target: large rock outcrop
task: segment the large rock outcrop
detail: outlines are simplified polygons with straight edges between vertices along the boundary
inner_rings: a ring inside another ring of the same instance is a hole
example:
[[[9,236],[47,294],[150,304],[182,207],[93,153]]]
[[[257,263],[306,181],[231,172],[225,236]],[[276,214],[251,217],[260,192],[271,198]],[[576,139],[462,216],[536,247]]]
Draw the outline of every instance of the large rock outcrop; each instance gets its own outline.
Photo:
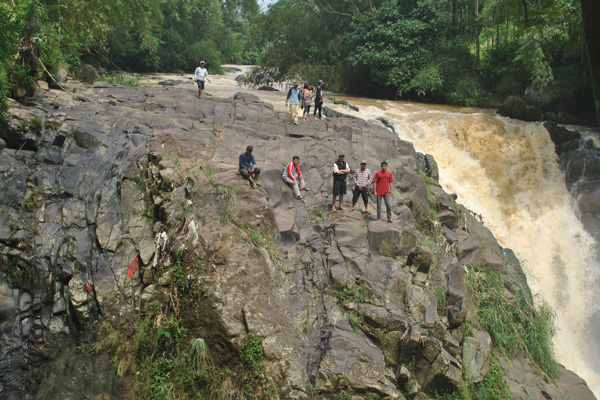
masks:
[[[481,330],[466,335],[463,323],[476,312],[466,281],[468,274],[487,269],[519,271],[518,264],[510,261],[489,231],[436,184],[437,169],[431,156],[427,161],[430,185],[421,180],[415,149],[386,128],[343,117],[296,126],[285,123],[286,116],[246,92],[227,99],[196,100],[193,88],[170,87],[130,88],[106,85],[100,87],[78,86],[78,98],[53,90],[37,93],[28,106],[12,104],[10,121],[0,135],[9,146],[1,152],[0,243],[2,270],[0,285],[1,371],[2,398],[20,398],[26,394],[42,398],[123,398],[128,383],[107,374],[108,358],[90,358],[85,349],[102,321],[122,322],[154,300],[168,302],[173,282],[190,286],[200,281],[210,306],[211,326],[205,339],[216,360],[225,364],[237,358],[248,336],[261,337],[267,368],[281,398],[307,399],[310,386],[327,399],[348,388],[358,395],[379,399],[414,398],[420,391],[453,390],[466,380],[481,382],[489,365],[489,336]],[[364,158],[374,172],[381,160],[387,160],[396,181],[393,202],[396,224],[377,223],[373,212],[330,211],[331,164],[342,152],[353,169]],[[508,363],[502,365],[514,396],[527,396],[533,388],[549,391],[542,377],[518,374],[524,368]],[[281,179],[282,169],[297,154],[307,183],[306,203],[298,202]],[[237,158],[249,143],[262,170],[260,188],[252,189],[237,173]],[[558,400],[590,391],[563,370],[562,381],[573,383],[556,390]],[[177,271],[167,249],[179,250],[188,271]],[[56,385],[57,374],[70,374],[72,382],[85,384]],[[520,282],[505,289],[512,295],[526,290]],[[443,218],[431,220],[431,209]]]

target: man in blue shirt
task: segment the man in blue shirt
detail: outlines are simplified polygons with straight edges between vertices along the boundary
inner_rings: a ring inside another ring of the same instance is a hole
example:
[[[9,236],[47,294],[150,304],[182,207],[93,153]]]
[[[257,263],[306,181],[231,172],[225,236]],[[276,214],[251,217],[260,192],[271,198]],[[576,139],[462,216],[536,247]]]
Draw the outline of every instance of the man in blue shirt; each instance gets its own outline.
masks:
[[[261,186],[259,182],[260,168],[257,167],[254,156],[252,154],[253,146],[249,145],[246,149],[246,152],[241,154],[239,157],[239,171],[243,178],[249,180],[249,184],[253,189],[257,186]]]
[[[289,89],[286,100],[286,107],[288,107],[288,101],[289,103],[289,108],[288,123],[292,123],[292,118],[295,125],[298,125],[298,111],[299,101],[301,96],[301,92],[298,86],[298,82],[294,82],[293,88]]]

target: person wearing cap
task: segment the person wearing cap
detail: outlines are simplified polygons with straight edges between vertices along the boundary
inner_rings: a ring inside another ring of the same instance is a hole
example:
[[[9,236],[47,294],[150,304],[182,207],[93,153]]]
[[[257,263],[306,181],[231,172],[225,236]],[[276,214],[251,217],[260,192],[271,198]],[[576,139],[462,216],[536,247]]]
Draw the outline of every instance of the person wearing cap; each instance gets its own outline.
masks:
[[[202,95],[202,90],[204,90],[205,80],[206,80],[210,81],[207,69],[205,67],[205,62],[201,60],[199,68],[198,66],[195,71],[194,76],[194,81],[197,83],[198,87],[198,96],[196,96],[200,99]]]
[[[250,186],[254,189],[257,186],[261,186],[259,181],[260,175],[260,168],[257,167],[254,156],[252,155],[253,147],[254,146],[248,145],[245,152],[239,156],[239,171],[243,178],[249,181]]]
[[[298,125],[298,107],[300,103],[301,91],[298,86],[298,82],[294,82],[293,87],[289,89],[286,100],[286,107],[288,107],[288,101],[289,103],[289,108],[288,123],[292,123],[292,118],[295,125]]]
[[[349,166],[345,161],[345,155],[340,154],[337,161],[333,163],[333,188],[332,211],[336,213],[336,199],[339,195],[339,204],[338,208],[341,210],[345,210],[342,205],[343,197],[347,190],[346,186],[346,182],[347,174],[351,172]]]
[[[370,170],[366,168],[367,164],[365,160],[360,161],[360,168],[355,171],[354,176],[355,183],[355,187],[353,191],[352,206],[351,211],[354,211],[355,206],[359,197],[362,196],[363,202],[365,207],[364,214],[368,213],[368,202],[369,196],[368,189],[372,182],[372,175]]]
[[[286,167],[282,175],[282,179],[293,191],[297,199],[304,203],[305,199],[300,195],[300,190],[309,191],[305,186],[304,179],[299,167],[299,163],[300,159],[299,156],[293,156],[293,160]]]
[[[313,114],[315,121],[317,118],[317,109],[319,114],[319,119],[322,120],[322,114],[323,94],[322,89],[325,83],[321,80],[319,80],[318,83],[315,93],[315,105]]]
[[[374,191],[377,196],[377,222],[381,222],[381,215],[382,201],[385,201],[387,214],[387,218],[388,222],[393,223],[391,205],[391,196],[393,196],[392,186],[393,178],[391,172],[387,171],[388,164],[385,160],[381,164],[381,170],[376,173],[373,179]]]

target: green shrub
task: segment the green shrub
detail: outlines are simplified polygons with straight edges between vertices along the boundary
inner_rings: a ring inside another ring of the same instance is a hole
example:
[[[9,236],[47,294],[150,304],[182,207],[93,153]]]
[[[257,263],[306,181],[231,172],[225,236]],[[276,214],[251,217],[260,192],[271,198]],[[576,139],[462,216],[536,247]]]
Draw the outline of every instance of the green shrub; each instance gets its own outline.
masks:
[[[133,74],[105,74],[101,75],[101,80],[102,80],[112,84],[117,84],[125,86],[140,87],[144,87],[144,85],[139,82],[137,75]]]
[[[482,327],[489,332],[495,346],[503,353],[517,355],[525,355],[550,379],[556,378],[557,368],[552,343],[552,338],[555,332],[554,323],[554,314],[548,304],[542,299],[537,299],[537,307],[524,297],[523,292],[519,291],[513,298],[509,298],[506,294],[501,272],[489,270],[468,274],[468,286],[476,306],[476,315]]]

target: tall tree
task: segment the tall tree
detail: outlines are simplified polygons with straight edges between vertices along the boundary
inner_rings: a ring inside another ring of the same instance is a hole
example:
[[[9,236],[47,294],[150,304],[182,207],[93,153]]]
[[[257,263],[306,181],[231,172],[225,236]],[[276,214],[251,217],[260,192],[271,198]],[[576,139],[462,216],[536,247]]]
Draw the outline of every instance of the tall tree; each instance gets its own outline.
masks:
[[[581,0],[581,13],[585,39],[590,65],[591,75],[594,92],[594,98],[598,127],[600,130],[600,0]]]

